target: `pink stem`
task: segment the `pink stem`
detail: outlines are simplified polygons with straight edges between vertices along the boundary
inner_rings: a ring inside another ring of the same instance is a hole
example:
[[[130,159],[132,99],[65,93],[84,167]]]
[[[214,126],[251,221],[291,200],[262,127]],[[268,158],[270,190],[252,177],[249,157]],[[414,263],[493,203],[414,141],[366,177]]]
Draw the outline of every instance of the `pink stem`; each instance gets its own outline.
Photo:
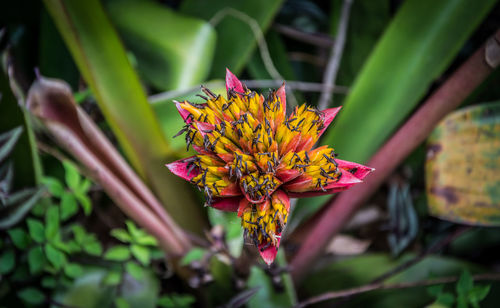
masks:
[[[339,194],[337,198],[330,200],[325,206],[323,213],[312,226],[298,252],[291,262],[293,278],[298,281],[307,273],[310,267],[323,251],[326,245],[348,221],[351,216],[379,187],[394,170],[416,147],[424,141],[438,123],[450,112],[459,106],[493,71],[498,64],[500,59],[499,52],[488,53],[488,49],[499,49],[500,35],[500,30],[474,53],[422,106],[374,156],[367,164],[377,170],[365,178],[365,183],[357,185],[345,192]]]

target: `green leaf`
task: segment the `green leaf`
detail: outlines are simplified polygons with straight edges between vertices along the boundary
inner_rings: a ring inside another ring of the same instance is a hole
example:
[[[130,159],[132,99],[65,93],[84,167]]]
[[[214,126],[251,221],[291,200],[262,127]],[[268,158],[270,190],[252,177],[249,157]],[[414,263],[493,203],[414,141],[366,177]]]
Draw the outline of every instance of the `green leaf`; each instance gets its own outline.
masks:
[[[102,253],[102,246],[100,242],[99,243],[96,239],[92,239],[94,240],[90,241],[83,245],[83,248],[85,252],[91,255],[96,256],[100,256]]]
[[[201,233],[206,224],[202,211],[186,183],[181,179],[159,167],[170,161],[171,149],[166,141],[156,117],[148,101],[140,80],[132,68],[122,44],[102,7],[101,2],[97,0],[79,1],[45,0],[45,4],[73,57],[84,79],[91,89],[106,119],[128,159],[139,175],[144,177],[158,195],[170,214],[182,227]]]
[[[63,161],[63,165],[65,172],[65,180],[68,187],[73,190],[78,190],[80,185],[81,177],[77,169],[71,162],[67,161]]]
[[[76,224],[72,226],[72,228],[73,234],[76,242],[81,245],[83,244],[87,236],[87,232],[86,231],[81,225],[76,225]]]
[[[143,246],[135,244],[130,245],[130,250],[132,254],[141,264],[145,266],[149,265],[150,261],[150,254],[149,249]]]
[[[472,289],[473,285],[473,280],[471,275],[469,271],[466,270],[462,272],[462,273],[459,280],[456,285],[456,290],[457,294],[461,294],[465,295]]]
[[[92,204],[90,199],[86,194],[79,191],[78,191],[74,193],[74,195],[82,207],[83,211],[86,216],[90,215],[90,214],[92,210]]]
[[[427,201],[430,214],[446,220],[462,223],[486,226],[500,226],[500,162],[498,158],[500,151],[500,102],[477,105],[458,110],[446,116],[435,129],[428,140],[428,153],[426,163],[426,181]]]
[[[31,240],[26,231],[20,228],[15,228],[7,231],[14,245],[18,248],[22,250],[26,249],[31,242]]]
[[[62,184],[58,179],[52,177],[48,177],[46,176],[42,178],[42,182],[47,188],[52,195],[56,197],[61,197],[64,191],[64,188]]]
[[[442,293],[437,296],[437,302],[448,307],[450,307],[454,304],[455,300],[455,296],[453,294],[449,293]]]
[[[491,285],[485,285],[483,286],[475,286],[469,291],[468,296],[470,302],[475,302],[477,303],[485,299],[489,292],[491,288]]]
[[[194,247],[181,259],[180,264],[184,266],[188,265],[194,261],[201,260],[201,259],[206,252],[206,249],[201,248],[197,247]]]
[[[224,18],[215,26],[217,34],[217,43],[210,78],[221,78],[225,76],[225,71],[226,67],[230,69],[236,74],[240,73],[249,59],[256,46],[256,38],[248,23],[231,15],[226,14],[225,16],[218,15]],[[214,1],[192,0],[188,0],[181,3],[180,12],[208,20],[213,18],[218,12],[223,12],[225,8],[231,8],[247,15],[255,21],[264,32],[272,22],[273,18],[280,8],[283,1],[279,0],[255,0],[250,2],[242,1],[220,0]]]
[[[110,285],[112,286],[117,285],[121,282],[122,278],[122,273],[118,271],[111,271],[104,277],[103,282],[106,285]]]
[[[86,194],[92,185],[92,182],[88,179],[86,178],[85,177],[81,183],[80,187],[78,189],[79,192],[83,194]]]
[[[177,13],[166,6],[152,1],[109,1],[108,6],[111,19],[121,33],[126,44],[134,54],[137,60],[137,68],[146,81],[158,89],[165,90],[181,89],[198,84],[204,81],[208,74],[212,63],[216,38],[215,31],[209,23]]]
[[[111,230],[111,235],[120,241],[126,243],[128,243],[132,242],[132,238],[128,232],[122,229],[115,229]]]
[[[116,297],[114,301],[114,306],[115,304],[116,308],[127,308],[131,307],[128,303],[125,298],[121,297]]]
[[[65,192],[62,196],[61,199],[61,220],[64,221],[70,218],[78,212],[78,208],[76,200],[73,194]]]
[[[59,234],[60,223],[59,218],[59,210],[57,206],[52,206],[47,209],[47,211],[45,217],[45,236],[48,241],[55,239]]]
[[[144,272],[143,268],[136,263],[132,261],[130,261],[126,263],[125,267],[128,274],[129,274],[136,279],[140,280],[141,279],[143,278]]]
[[[35,242],[39,243],[43,243],[45,240],[45,228],[42,222],[38,220],[30,218],[28,218],[27,221],[28,229],[31,237]]]
[[[486,297],[490,291],[491,285],[487,285],[483,286],[475,286],[471,289],[467,295],[467,297],[469,301],[472,305],[475,308],[479,307],[479,302],[486,298]]]
[[[144,234],[144,235],[137,239],[136,240],[137,243],[141,245],[150,246],[158,246],[157,239],[152,236],[148,234]]]
[[[42,249],[39,245],[35,247],[31,248],[28,253],[28,262],[31,275],[32,274],[36,274],[40,272],[44,267],[46,263],[46,259]]]
[[[373,154],[408,115],[427,91],[432,82],[447,68],[467,39],[497,1],[490,0],[477,3],[450,0],[437,2],[432,0],[408,0],[402,4],[365,64],[344,103],[344,107],[333,125],[321,142],[334,146],[341,158],[363,163]]]
[[[67,263],[64,267],[64,272],[67,276],[71,278],[75,278],[80,277],[83,273],[83,269],[79,264],[71,263]]]
[[[0,256],[0,275],[4,275],[8,273],[14,268],[15,262],[15,255],[14,250],[10,249],[2,252]]]
[[[435,285],[427,287],[427,293],[430,295],[437,297],[442,291],[444,287],[444,285],[442,284],[438,285]]]
[[[56,279],[52,276],[47,276],[42,278],[41,285],[45,288],[55,288],[57,284],[57,283]]]
[[[18,292],[17,293],[18,297],[20,298],[27,303],[35,305],[42,304],[45,300],[45,295],[39,290],[35,288],[26,288]]]
[[[137,228],[137,227],[132,221],[128,220],[125,222],[129,233],[134,241],[135,241],[143,235],[140,229]]]
[[[66,263],[66,257],[64,253],[57,249],[52,245],[50,244],[46,244],[45,247],[45,254],[50,263],[53,265],[56,270],[58,270],[62,268]]]
[[[130,259],[130,251],[128,247],[123,245],[116,245],[107,250],[107,251],[104,256],[105,259],[115,261],[126,261],[126,260]]]

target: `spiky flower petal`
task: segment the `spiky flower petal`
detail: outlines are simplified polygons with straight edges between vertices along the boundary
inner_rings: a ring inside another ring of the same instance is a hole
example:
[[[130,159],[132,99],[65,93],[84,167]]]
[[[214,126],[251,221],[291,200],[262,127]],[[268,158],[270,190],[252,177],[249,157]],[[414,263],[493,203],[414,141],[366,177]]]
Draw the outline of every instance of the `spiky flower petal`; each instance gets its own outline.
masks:
[[[284,85],[266,97],[249,90],[228,69],[226,77],[227,98],[215,94],[206,88],[202,87],[206,100],[204,104],[194,104],[187,101],[175,104],[186,124],[180,133],[184,133],[188,149],[191,145],[199,153],[194,156],[168,164],[167,167],[175,174],[191,182],[204,192],[206,199],[206,205],[225,211],[237,211],[246,237],[258,247],[264,261],[269,264],[274,260],[287,221],[290,208],[289,197],[311,196],[329,194],[347,189],[362,180],[372,169],[362,165],[338,159],[334,150],[326,146],[311,149],[339,111],[340,107],[320,111],[305,104],[294,109],[287,118],[286,113],[286,98]]]

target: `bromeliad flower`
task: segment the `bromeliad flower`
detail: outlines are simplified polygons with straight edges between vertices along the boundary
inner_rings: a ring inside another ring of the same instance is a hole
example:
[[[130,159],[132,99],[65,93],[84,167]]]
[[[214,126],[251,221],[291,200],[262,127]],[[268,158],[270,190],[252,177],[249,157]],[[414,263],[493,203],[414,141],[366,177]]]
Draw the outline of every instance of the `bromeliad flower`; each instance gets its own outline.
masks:
[[[204,192],[206,199],[206,205],[225,211],[237,211],[246,237],[257,246],[264,261],[269,264],[274,261],[287,220],[290,208],[290,197],[314,196],[334,193],[344,190],[361,181],[372,169],[362,165],[338,159],[333,149],[325,145],[312,150],[313,146],[339,111],[340,107],[320,111],[305,104],[295,108],[289,117],[286,116],[286,100],[284,83],[278,90],[270,92],[267,98],[248,89],[228,69],[226,77],[227,99],[203,87],[206,103],[202,104],[194,104],[187,101],[181,103],[176,102],[177,107],[186,124],[178,135],[184,133],[188,148],[190,144],[200,154],[166,165],[173,173],[191,182]]]

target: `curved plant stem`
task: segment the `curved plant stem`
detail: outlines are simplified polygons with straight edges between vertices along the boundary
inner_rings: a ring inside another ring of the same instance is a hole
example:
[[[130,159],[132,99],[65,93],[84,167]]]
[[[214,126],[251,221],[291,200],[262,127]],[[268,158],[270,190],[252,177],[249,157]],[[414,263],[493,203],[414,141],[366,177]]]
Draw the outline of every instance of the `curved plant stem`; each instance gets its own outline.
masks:
[[[309,225],[313,227],[308,233],[299,251],[293,259],[291,263],[293,270],[292,274],[295,280],[300,280],[321,253],[326,245],[347,222],[351,215],[360,207],[394,170],[416,147],[423,142],[443,117],[457,107],[492,73],[495,67],[488,63],[499,63],[500,53],[486,52],[496,47],[500,50],[500,30],[482,46],[464,63],[453,74],[440,88],[431,95],[422,106],[374,156],[367,164],[377,170],[365,178],[365,183],[354,187],[328,202],[323,209],[322,214],[315,223]]]
[[[375,283],[368,284],[363,286],[354,288],[337,291],[329,292],[313,297],[298,304],[295,308],[301,308],[316,303],[333,299],[346,297],[377,290],[400,289],[419,287],[435,285],[440,284],[453,283],[459,280],[460,277],[456,276],[451,276],[449,277],[444,277],[422,281],[398,283],[391,284]],[[488,273],[486,274],[473,275],[472,277],[474,281],[495,280],[500,280],[500,273]]]

